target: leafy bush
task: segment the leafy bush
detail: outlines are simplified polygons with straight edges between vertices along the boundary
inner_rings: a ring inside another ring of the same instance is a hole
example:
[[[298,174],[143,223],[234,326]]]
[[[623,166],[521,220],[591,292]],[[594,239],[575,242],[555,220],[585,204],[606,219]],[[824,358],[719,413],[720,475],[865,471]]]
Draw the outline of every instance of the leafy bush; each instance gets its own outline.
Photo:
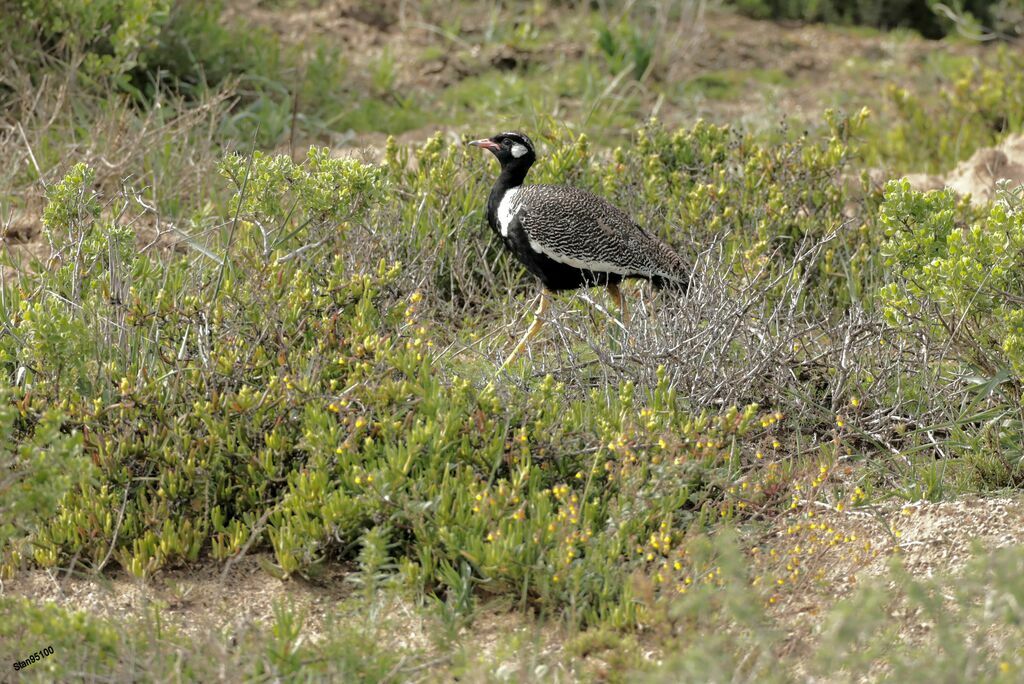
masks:
[[[65,59],[81,57],[86,71],[93,76],[117,76],[145,63],[145,54],[157,44],[161,27],[166,20],[171,6],[171,0],[60,0],[54,1],[24,0],[20,2],[7,2],[3,13],[6,17],[5,26],[15,36],[35,36],[56,55]],[[32,59],[37,57],[26,51],[20,56]]]
[[[680,310],[674,301],[638,329],[633,347],[609,362],[603,343],[586,342],[624,382],[620,391],[579,372],[528,381],[525,388],[478,383],[480,366],[441,355],[480,325],[494,327],[509,308],[508,292],[528,291],[515,264],[494,243],[464,234],[471,225],[482,232],[483,159],[436,137],[411,154],[391,143],[379,168],[313,148],[301,163],[281,155],[226,156],[220,167],[232,190],[223,218],[196,219],[220,238],[206,244],[185,240],[195,260],[131,250],[131,232],[120,221],[129,199],[97,195],[90,168],[79,164],[50,189],[44,217],[56,268],[29,273],[7,292],[13,334],[0,338],[4,370],[32,387],[24,408],[31,417],[56,404],[98,468],[98,478],[73,484],[57,513],[33,536],[35,562],[48,567],[74,560],[96,570],[112,559],[139,577],[206,556],[225,562],[254,547],[273,549],[279,575],[315,575],[329,559],[358,559],[371,586],[386,572],[464,614],[478,593],[501,593],[583,623],[640,624],[653,604],[636,602],[630,576],[645,573],[661,597],[683,587],[701,568],[685,554],[691,531],[785,497],[786,476],[765,476],[740,507],[728,492],[738,476],[758,467],[762,448],[780,449],[781,407],[810,439],[835,432],[835,408],[850,394],[880,403],[895,382],[876,337],[865,311],[882,273],[870,193],[852,205],[842,171],[856,153],[850,138],[865,122],[864,112],[852,118],[829,114],[830,133],[771,145],[704,122],[677,132],[652,124],[638,131],[636,145],[601,158],[584,137],[550,133],[551,149],[537,166],[537,181],[573,183],[601,191],[684,250],[725,234],[696,258],[695,291]],[[466,319],[444,308],[443,300],[465,305]],[[831,441],[824,458],[838,456],[838,440]],[[856,353],[859,365],[843,365],[842,357]],[[852,210],[863,225],[847,229]],[[842,372],[822,370],[833,358]]]
[[[275,81],[285,69],[291,67],[278,42],[263,29],[235,24],[228,26],[221,22],[224,6],[223,0],[200,2],[196,0],[175,0],[170,5],[156,38],[143,53],[139,64],[127,73],[129,80],[122,82],[125,88],[141,95],[145,101],[152,101],[158,88],[195,97],[199,97],[206,88],[216,88],[237,79],[243,80],[246,90],[270,88],[270,81]]]
[[[885,317],[928,360],[920,373],[921,391],[914,401],[930,413],[929,427],[920,426],[919,433],[939,429],[950,432],[949,442],[938,450],[940,455],[964,455],[975,487],[994,488],[1021,483],[1020,438],[1023,429],[1020,406],[1024,385],[1024,296],[1020,276],[1024,254],[1024,225],[1020,191],[1004,194],[985,215],[977,216],[949,191],[922,193],[912,191],[906,181],[891,181],[880,214],[888,234],[885,250],[895,279],[879,291]]]
[[[159,91],[165,90],[198,98],[206,88],[216,88],[234,78],[247,78],[263,88],[268,78],[277,78],[283,69],[278,43],[259,29],[221,26],[222,2],[198,2],[194,0],[103,0],[99,2],[76,0],[8,2],[0,4],[0,25],[11,38],[13,60],[39,77],[62,65],[81,65],[74,75],[88,92],[101,92],[111,84],[143,103],[154,101]]]
[[[915,192],[906,180],[889,182],[880,215],[888,235],[884,250],[897,278],[880,290],[887,320],[893,325],[910,328],[949,350],[951,357],[962,362],[984,379],[1008,381],[1016,396],[1024,386],[1024,327],[1024,291],[1020,277],[1024,256],[1024,222],[1020,194],[1004,194],[1003,199],[993,205],[987,216],[972,224],[965,223],[963,202],[950,191]]]
[[[88,464],[82,457],[82,434],[77,432],[63,432],[64,420],[61,410],[51,409],[36,415],[30,415],[26,408],[31,399],[29,393],[4,387],[0,392],[0,499],[0,551],[12,551],[15,557],[6,559],[16,563],[25,548],[20,542],[56,513],[65,493],[89,475]]]
[[[332,158],[326,148],[311,147],[303,164],[297,164],[285,156],[269,156],[257,151],[250,158],[235,154],[225,158],[220,169],[237,190],[229,205],[231,215],[243,221],[243,229],[255,227],[259,234],[264,260],[276,255],[280,260],[287,260],[329,242],[337,247],[346,240],[350,220],[358,219],[381,199],[385,180],[381,169],[364,164],[352,159]]]

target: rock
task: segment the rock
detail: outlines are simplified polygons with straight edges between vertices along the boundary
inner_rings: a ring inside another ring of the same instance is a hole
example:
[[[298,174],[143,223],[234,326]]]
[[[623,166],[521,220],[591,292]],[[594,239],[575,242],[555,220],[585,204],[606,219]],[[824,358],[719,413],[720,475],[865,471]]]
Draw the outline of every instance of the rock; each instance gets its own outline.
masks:
[[[1012,189],[1024,184],[1024,134],[1014,134],[1005,139],[998,147],[978,150],[971,158],[957,166],[946,178],[946,185],[959,194],[971,194],[972,203],[979,204],[987,203],[994,198],[997,181],[1008,180]]]
[[[994,198],[998,182],[1005,180],[1009,182],[1011,189],[1024,185],[1024,134],[1013,134],[1006,138],[999,146],[979,149],[967,160],[961,163],[945,176],[926,174],[908,174],[907,178],[913,188],[924,191],[947,187],[961,195],[970,195],[972,203],[976,205],[986,204]]]
[[[913,189],[921,191],[926,191],[942,189],[945,185],[945,180],[942,176],[922,173],[916,173],[914,174],[908,174],[906,177]]]

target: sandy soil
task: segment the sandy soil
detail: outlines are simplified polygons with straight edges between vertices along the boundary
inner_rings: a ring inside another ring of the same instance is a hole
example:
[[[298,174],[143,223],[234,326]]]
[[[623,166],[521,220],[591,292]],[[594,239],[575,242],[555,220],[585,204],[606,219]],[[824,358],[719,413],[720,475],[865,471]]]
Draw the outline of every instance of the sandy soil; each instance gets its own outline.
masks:
[[[275,606],[283,603],[303,617],[302,640],[317,642],[334,629],[359,633],[391,651],[425,654],[427,658],[439,658],[436,667],[443,667],[448,661],[440,649],[442,624],[427,611],[392,593],[381,593],[373,610],[378,620],[368,623],[366,605],[360,596],[355,602],[347,600],[360,589],[346,579],[353,576],[350,566],[328,565],[314,583],[295,578],[283,582],[265,571],[262,564],[274,562],[272,554],[255,552],[242,558],[225,572],[223,567],[207,564],[163,571],[151,580],[141,581],[120,570],[108,570],[102,577],[80,574],[68,576],[65,572],[33,569],[0,583],[0,595],[28,597],[35,601],[52,603],[66,609],[120,622],[148,617],[154,608],[160,609],[161,622],[192,638],[204,638],[210,634],[240,635],[255,627],[267,627],[275,623]],[[471,626],[460,630],[459,642],[478,664],[491,664],[495,658],[507,660],[507,668],[516,668],[516,654],[501,650],[510,643],[536,644],[542,652],[561,648],[557,626],[541,624],[512,608],[507,602],[497,601],[479,606]]]
[[[910,575],[924,578],[961,571],[976,549],[989,550],[1024,543],[1024,500],[1018,497],[972,498],[940,503],[919,502],[839,511],[826,506],[808,505],[776,520],[764,535],[753,562],[758,571],[785,576],[783,566],[797,559],[804,574],[781,590],[771,614],[787,629],[792,645],[807,648],[820,626],[819,615],[867,579],[884,575],[891,557],[898,554]],[[263,570],[260,563],[273,560],[266,554],[254,554],[243,558],[224,575],[221,568],[210,565],[161,572],[155,579],[143,583],[118,570],[101,578],[38,570],[26,571],[3,583],[3,595],[26,596],[109,619],[142,618],[154,606],[162,608],[163,621],[194,637],[214,632],[237,634],[255,624],[273,624],[275,603],[284,600],[305,615],[303,638],[320,640],[332,622],[346,628],[371,629],[375,638],[393,648],[431,654],[437,648],[439,623],[409,603],[394,597],[387,598],[379,613],[388,617],[379,624],[366,626],[364,613],[345,600],[356,590],[347,580],[352,568],[332,565],[315,583],[300,580],[280,581]],[[472,626],[459,637],[481,664],[512,657],[507,666],[515,667],[515,656],[500,651],[515,636],[552,653],[562,648],[556,627],[539,625],[502,602],[482,605]],[[928,628],[909,619],[905,627],[910,636]],[[807,550],[815,544],[819,549],[808,555]]]

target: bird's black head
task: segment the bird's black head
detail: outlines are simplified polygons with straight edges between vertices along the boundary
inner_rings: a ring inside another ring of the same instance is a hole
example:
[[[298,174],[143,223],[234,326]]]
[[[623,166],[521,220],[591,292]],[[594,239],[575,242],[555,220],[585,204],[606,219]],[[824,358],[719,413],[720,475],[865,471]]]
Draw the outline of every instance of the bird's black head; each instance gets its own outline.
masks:
[[[534,145],[527,135],[517,132],[505,132],[492,137],[470,142],[469,144],[491,151],[497,158],[503,169],[521,171],[523,176],[536,159]]]

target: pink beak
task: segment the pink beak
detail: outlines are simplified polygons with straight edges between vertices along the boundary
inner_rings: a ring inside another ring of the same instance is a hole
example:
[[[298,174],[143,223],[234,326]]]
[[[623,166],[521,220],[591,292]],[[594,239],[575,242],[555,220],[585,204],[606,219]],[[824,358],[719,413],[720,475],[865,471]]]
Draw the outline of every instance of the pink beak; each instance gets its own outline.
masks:
[[[476,146],[493,151],[500,149],[499,145],[489,139],[482,139],[469,142],[468,144],[472,146]]]

